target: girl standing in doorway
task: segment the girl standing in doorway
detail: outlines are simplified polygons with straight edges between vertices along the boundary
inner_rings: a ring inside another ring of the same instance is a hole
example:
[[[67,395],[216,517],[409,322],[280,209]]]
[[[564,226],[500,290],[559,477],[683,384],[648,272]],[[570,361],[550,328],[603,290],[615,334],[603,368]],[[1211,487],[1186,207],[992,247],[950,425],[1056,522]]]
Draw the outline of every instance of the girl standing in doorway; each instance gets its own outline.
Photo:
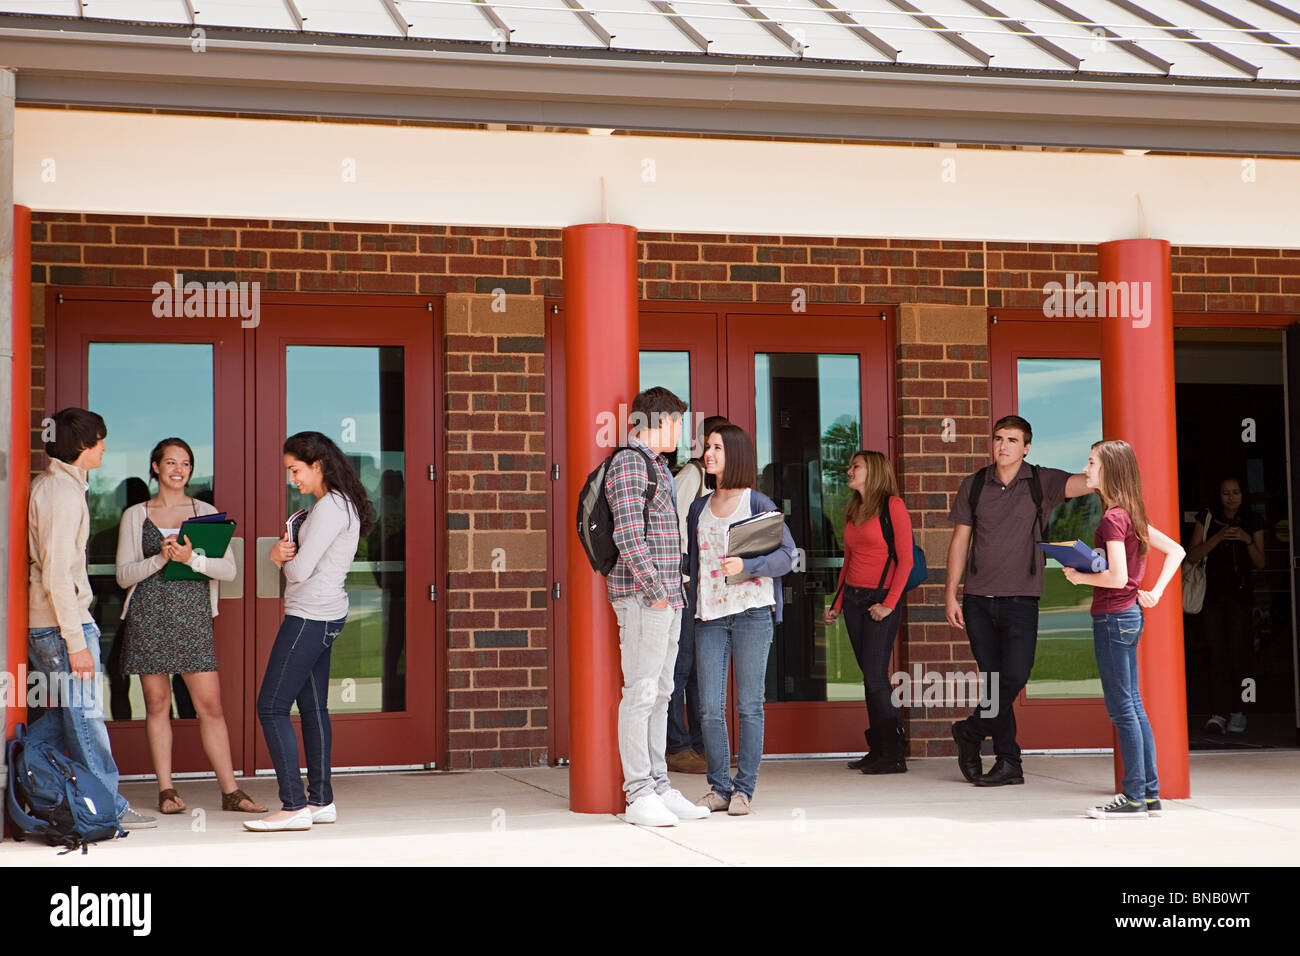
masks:
[[[193,701],[204,751],[220,785],[223,810],[259,813],[267,809],[236,786],[228,733],[222,707],[213,625],[218,609],[218,582],[235,579],[237,568],[230,550],[220,557],[197,553],[187,538],[178,537],[185,519],[217,513],[212,505],[187,496],[186,489],[195,469],[192,449],[182,438],[170,437],[157,443],[150,454],[149,479],[158,483],[158,494],[125,510],[120,521],[115,567],[118,586],[127,589],[122,611],[123,633],[129,625],[123,664],[125,674],[139,674],[146,707],[146,731],[159,789],[158,808],[164,814],[182,813],[187,805],[172,785],[172,674],[181,674]],[[165,580],[163,572],[170,560],[185,564],[210,580]]]
[[[1201,616],[1205,633],[1211,644],[1212,713],[1204,728],[1209,733],[1243,733],[1247,727],[1241,699],[1243,679],[1247,676],[1250,651],[1251,613],[1254,601],[1252,571],[1262,569],[1265,563],[1263,525],[1256,516],[1242,509],[1243,494],[1240,482],[1236,477],[1225,477],[1219,484],[1219,508],[1200,515],[1188,550],[1187,563],[1194,564],[1206,556],[1206,591]]]
[[[1140,698],[1136,650],[1144,625],[1142,609],[1156,606],[1170,580],[1177,574],[1185,552],[1181,545],[1148,523],[1137,459],[1130,445],[1122,440],[1105,440],[1093,444],[1084,473],[1087,487],[1099,493],[1105,510],[1094,535],[1094,547],[1104,549],[1109,568],[1099,573],[1086,573],[1067,567],[1063,574],[1072,584],[1093,586],[1092,615],[1095,651],[1107,712],[1114,723],[1123,761],[1122,790],[1110,803],[1090,809],[1089,816],[1099,819],[1145,818],[1161,813],[1154,737]],[[1150,592],[1138,590],[1146,569],[1147,552],[1153,547],[1165,555],[1159,578]]]
[[[833,624],[843,609],[850,642],[863,675],[869,726],[865,733],[870,752],[848,765],[866,774],[906,773],[905,746],[899,711],[892,698],[888,667],[901,619],[896,609],[913,566],[912,525],[889,460],[879,451],[859,450],[853,455],[847,472],[851,494],[845,511],[844,556],[836,599],[823,618],[827,625]],[[897,562],[891,564],[880,515],[887,507]]]
[[[773,501],[754,487],[757,478],[756,453],[750,437],[738,426],[724,423],[705,436],[704,462],[705,472],[716,480],[716,490],[692,503],[687,519],[688,575],[685,613],[695,617],[696,654],[709,791],[698,803],[712,811],[727,810],[730,815],[749,814],[763,748],[765,678],[775,624],[782,621],[783,597],[780,578],[792,569],[795,553],[793,538],[784,525],[781,546],[767,555],[745,558],[727,556],[727,530],[731,524],[763,512],[778,511]],[[739,719],[737,776],[733,779],[730,771],[730,745],[725,719],[728,670],[734,660],[736,675],[737,710]],[[731,585],[725,579],[743,572],[749,577]]]
[[[301,432],[290,437],[283,446],[285,468],[296,489],[317,499],[297,531],[296,542],[289,532],[271,548],[270,558],[285,574],[284,620],[275,638],[258,698],[258,714],[277,777],[282,809],[260,820],[245,822],[245,828],[257,831],[309,829],[314,823],[334,823],[337,818],[330,781],[331,730],[327,708],[331,647],[344,627],[349,605],[344,583],[361,536],[369,532],[373,522],[368,496],[357,475],[336,445],[320,432]],[[305,793],[299,771],[298,748],[289,710],[296,699],[301,719],[309,787]]]

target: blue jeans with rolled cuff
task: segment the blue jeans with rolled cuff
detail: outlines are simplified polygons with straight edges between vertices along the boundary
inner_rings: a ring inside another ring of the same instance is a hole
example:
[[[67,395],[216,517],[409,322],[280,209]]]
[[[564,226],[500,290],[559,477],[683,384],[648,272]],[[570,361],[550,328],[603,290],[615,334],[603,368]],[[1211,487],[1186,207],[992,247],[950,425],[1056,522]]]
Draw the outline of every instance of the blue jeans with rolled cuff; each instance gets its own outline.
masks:
[[[772,608],[762,606],[710,621],[696,620],[696,661],[701,693],[702,719],[708,782],[712,790],[728,800],[736,789],[752,800],[763,749],[765,679],[774,630]],[[726,722],[726,693],[729,665],[735,661],[738,726],[738,750],[737,773],[733,780],[730,773],[730,748]]]
[[[1144,626],[1142,607],[1136,604],[1118,613],[1093,615],[1094,646],[1106,709],[1115,727],[1124,769],[1121,786],[1124,794],[1136,801],[1160,796],[1153,734],[1140,697],[1136,648]]]
[[[333,802],[330,774],[331,730],[327,707],[329,683],[331,648],[344,626],[347,617],[332,621],[310,620],[295,616],[286,616],[275,638],[257,701],[258,716],[277,777],[282,810],[299,811],[309,804],[323,806]],[[300,771],[297,741],[290,715],[291,706],[296,701],[299,709],[308,777],[308,790],[304,792]]]

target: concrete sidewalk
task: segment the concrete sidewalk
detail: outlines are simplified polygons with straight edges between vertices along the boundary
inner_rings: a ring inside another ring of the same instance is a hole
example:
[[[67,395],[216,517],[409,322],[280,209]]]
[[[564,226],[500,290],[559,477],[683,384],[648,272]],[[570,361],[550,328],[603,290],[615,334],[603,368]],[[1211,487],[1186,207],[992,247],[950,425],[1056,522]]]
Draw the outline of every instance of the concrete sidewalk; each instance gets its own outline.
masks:
[[[842,760],[774,760],[763,763],[753,815],[746,818],[713,817],[653,831],[624,824],[613,816],[569,813],[566,770],[546,768],[455,773],[343,774],[334,779],[340,822],[301,833],[256,834],[242,830],[242,814],[222,813],[214,779],[179,782],[192,812],[159,818],[160,826],[62,858],[45,845],[0,843],[0,866],[260,866],[370,864],[704,866],[733,865],[1098,865],[1295,865],[1300,853],[1300,750],[1191,755],[1193,799],[1167,803],[1163,819],[1099,822],[1085,818],[1085,808],[1105,801],[1113,793],[1110,756],[1032,756],[1025,758],[1026,786],[977,789],[962,781],[953,758],[915,759],[905,775],[869,777],[847,770]],[[142,810],[157,806],[153,783],[132,783],[123,792]],[[276,804],[272,777],[243,782],[244,789],[271,807]],[[707,789],[702,776],[678,775],[673,783],[694,801]]]

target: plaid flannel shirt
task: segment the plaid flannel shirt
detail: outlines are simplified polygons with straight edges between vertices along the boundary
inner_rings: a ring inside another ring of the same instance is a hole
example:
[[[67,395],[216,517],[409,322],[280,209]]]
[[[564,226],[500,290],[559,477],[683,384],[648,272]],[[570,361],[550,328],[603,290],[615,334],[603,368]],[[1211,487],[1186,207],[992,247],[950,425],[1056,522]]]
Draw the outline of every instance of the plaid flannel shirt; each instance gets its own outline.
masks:
[[[649,508],[648,526],[644,518],[645,494],[647,483],[645,458],[628,452],[619,453],[610,464],[605,480],[605,493],[612,512],[614,525],[613,539],[619,550],[617,563],[607,577],[607,595],[610,601],[637,595],[646,606],[667,599],[670,608],[685,607],[682,585],[682,555],[678,517],[674,497],[674,481],[664,459],[633,436],[628,439],[628,444],[643,450],[653,459],[658,488]]]

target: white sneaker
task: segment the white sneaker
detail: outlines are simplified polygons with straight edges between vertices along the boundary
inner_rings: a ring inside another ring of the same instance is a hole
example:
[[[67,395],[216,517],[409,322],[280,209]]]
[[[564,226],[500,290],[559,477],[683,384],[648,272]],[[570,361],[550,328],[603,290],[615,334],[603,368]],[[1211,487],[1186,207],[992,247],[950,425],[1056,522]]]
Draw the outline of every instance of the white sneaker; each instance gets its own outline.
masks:
[[[1227,731],[1231,733],[1244,733],[1246,726],[1246,719],[1243,713],[1236,712],[1231,714],[1227,723]]]
[[[678,822],[678,817],[665,804],[662,798],[658,794],[650,793],[639,798],[627,807],[625,818],[628,823],[644,826],[675,826]]]
[[[1215,734],[1223,734],[1226,729],[1226,722],[1223,717],[1216,714],[1211,716],[1207,721],[1205,725],[1205,732]]]
[[[679,818],[683,820],[708,818],[711,814],[708,808],[693,804],[676,789],[671,789],[659,796],[668,810]]]
[[[250,831],[265,832],[291,830],[309,830],[312,826],[312,814],[309,808],[303,808],[291,817],[276,821],[271,821],[264,819],[244,821],[243,826]]]
[[[330,804],[313,809],[309,807],[312,811],[312,824],[331,824],[337,822],[337,812],[335,804],[332,801]]]

